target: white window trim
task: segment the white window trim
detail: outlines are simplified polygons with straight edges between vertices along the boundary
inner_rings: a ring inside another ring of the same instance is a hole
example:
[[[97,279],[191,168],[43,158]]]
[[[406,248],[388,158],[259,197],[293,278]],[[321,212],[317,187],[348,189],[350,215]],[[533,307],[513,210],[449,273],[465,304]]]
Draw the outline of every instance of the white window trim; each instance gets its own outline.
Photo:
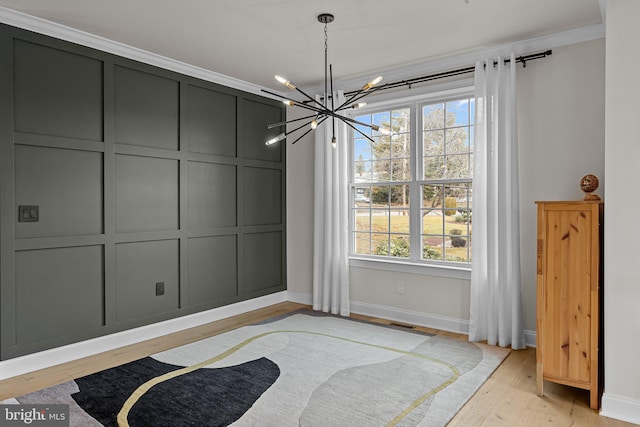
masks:
[[[390,258],[353,254],[353,242],[351,234],[354,227],[353,216],[350,212],[349,229],[350,250],[349,263],[350,267],[363,268],[459,279],[470,280],[471,270],[472,265],[423,260],[418,256],[414,259]],[[363,108],[347,112],[348,117],[353,117],[385,109],[393,109],[411,107],[411,123],[417,123],[419,111],[424,104],[446,101],[458,97],[474,97],[474,88],[472,78],[433,86],[430,91],[420,90],[419,94],[413,94],[409,97],[393,97],[388,94],[386,96],[372,97],[374,101]],[[413,178],[410,185],[410,194],[420,194],[419,188],[420,182],[415,175],[422,171],[418,164],[422,154],[420,149],[411,151],[411,162]],[[355,186],[353,178],[354,171],[353,147],[354,141],[353,132],[350,132],[349,141],[349,188],[350,196]],[[420,203],[411,203],[410,208],[410,230],[420,230]],[[420,254],[421,239],[412,238],[410,250],[413,254]],[[416,139],[420,137],[417,130],[410,133],[410,140],[413,147],[418,147]],[[415,129],[420,128],[416,124]]]

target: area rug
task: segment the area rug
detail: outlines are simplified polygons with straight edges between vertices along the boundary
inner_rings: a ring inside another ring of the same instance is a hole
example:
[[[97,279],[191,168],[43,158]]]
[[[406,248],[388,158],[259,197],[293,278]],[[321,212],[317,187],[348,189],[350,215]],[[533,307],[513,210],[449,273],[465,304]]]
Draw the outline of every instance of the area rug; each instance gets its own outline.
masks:
[[[298,312],[274,320],[241,328],[56,386],[12,399],[13,404],[69,404],[70,426],[85,427],[98,426],[165,427],[192,426],[444,426],[502,362],[510,350],[461,341],[339,317],[315,315],[311,312]]]

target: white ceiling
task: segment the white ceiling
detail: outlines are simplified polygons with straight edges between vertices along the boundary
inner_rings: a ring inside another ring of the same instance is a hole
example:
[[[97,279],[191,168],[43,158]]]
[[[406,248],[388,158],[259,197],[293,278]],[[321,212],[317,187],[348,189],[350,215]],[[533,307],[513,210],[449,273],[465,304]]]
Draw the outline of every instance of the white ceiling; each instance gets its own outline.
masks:
[[[274,74],[282,74],[300,87],[318,87],[323,79],[324,51],[324,28],[315,17],[325,11],[335,15],[335,21],[328,26],[329,60],[333,65],[334,79],[339,80],[355,76],[373,76],[375,71],[399,68],[456,53],[462,53],[603,23],[598,0],[317,0],[0,0],[1,6],[54,22],[264,87],[281,88],[273,79]]]

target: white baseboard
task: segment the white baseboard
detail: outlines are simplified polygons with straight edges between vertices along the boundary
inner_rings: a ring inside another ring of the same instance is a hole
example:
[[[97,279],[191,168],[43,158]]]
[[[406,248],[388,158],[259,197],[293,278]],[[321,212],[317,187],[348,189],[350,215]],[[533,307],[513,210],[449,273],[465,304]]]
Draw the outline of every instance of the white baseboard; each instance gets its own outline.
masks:
[[[525,345],[528,347],[533,347],[534,349],[537,345],[537,335],[536,331],[526,330],[524,330]]]
[[[468,320],[452,318],[426,313],[418,312],[386,306],[382,306],[363,302],[351,301],[351,312],[406,323],[452,332],[464,334],[468,334],[469,324]]]
[[[312,301],[313,299],[312,294],[305,293],[292,291],[287,291],[287,301],[308,305],[312,305]]]
[[[602,396],[601,408],[600,415],[611,418],[640,425],[640,401],[630,399],[625,397],[617,396],[604,392]]]
[[[197,313],[144,326],[52,349],[15,358],[0,362],[0,380],[75,360],[136,343],[194,327],[279,303],[287,300],[287,293],[284,291]]]
[[[426,313],[407,310],[394,307],[377,305],[363,302],[351,301],[350,306],[353,313],[360,314],[413,324],[442,330],[464,334],[468,334],[469,326],[469,321]],[[312,295],[307,293],[287,291],[287,300],[289,301],[308,305],[312,305]],[[536,347],[536,331],[528,330],[524,330],[525,345],[528,347]]]

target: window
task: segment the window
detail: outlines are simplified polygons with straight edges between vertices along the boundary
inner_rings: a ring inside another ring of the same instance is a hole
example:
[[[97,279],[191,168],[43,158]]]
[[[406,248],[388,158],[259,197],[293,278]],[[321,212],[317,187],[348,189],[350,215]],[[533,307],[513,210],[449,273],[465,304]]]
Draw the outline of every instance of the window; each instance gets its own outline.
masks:
[[[351,224],[351,251],[353,256],[377,259],[392,259],[426,264],[468,266],[471,260],[472,206],[471,184],[473,171],[474,99],[469,96],[435,102],[415,102],[409,105],[375,110],[354,117],[357,121],[386,127],[392,131],[389,136],[359,125],[352,133],[351,193],[353,202]]]

